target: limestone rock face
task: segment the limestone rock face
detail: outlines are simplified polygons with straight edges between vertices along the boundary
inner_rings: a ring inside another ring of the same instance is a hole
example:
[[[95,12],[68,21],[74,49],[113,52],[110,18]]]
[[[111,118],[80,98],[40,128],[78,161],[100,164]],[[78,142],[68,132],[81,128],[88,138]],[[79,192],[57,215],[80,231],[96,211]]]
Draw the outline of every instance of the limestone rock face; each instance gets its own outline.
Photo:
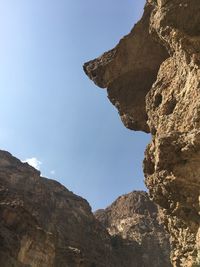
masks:
[[[135,130],[151,131],[152,139],[151,144],[147,146],[144,162],[144,171],[151,198],[163,208],[165,215],[165,224],[170,234],[172,250],[171,257],[174,266],[188,267],[193,266],[200,266],[200,145],[200,11],[200,0],[147,0],[143,17],[133,29],[130,34],[123,38],[115,49],[99,58],[86,64],[84,68],[89,77],[101,87],[107,87],[109,96],[119,111],[126,126]],[[111,53],[108,61],[104,59]],[[128,72],[132,74],[127,81]],[[110,96],[114,94],[114,102]],[[137,75],[133,75],[137,68]],[[124,45],[129,43],[132,45]]]
[[[27,164],[21,162],[9,153],[4,151],[0,151],[0,266],[3,267],[117,267],[148,267],[149,263],[155,267],[160,267],[160,264],[154,265],[155,260],[150,257],[147,265],[146,258],[154,249],[159,254],[155,255],[157,262],[162,258],[162,262],[169,262],[169,252],[168,247],[166,247],[168,236],[157,219],[158,213],[156,206],[152,203],[144,193],[137,193],[141,197],[140,201],[132,201],[132,204],[126,206],[126,211],[121,209],[116,210],[118,218],[126,217],[129,221],[129,208],[131,214],[135,215],[137,221],[130,221],[127,225],[127,229],[132,225],[134,229],[133,234],[128,230],[126,235],[116,236],[115,231],[111,231],[111,236],[107,230],[108,226],[95,218],[87,201],[80,197],[75,195],[57,182],[41,177],[39,172]],[[136,217],[137,211],[142,210],[144,205],[144,211],[148,214],[153,214],[148,219]],[[149,245],[149,239],[146,241],[146,235],[152,237],[153,242]],[[113,212],[112,220],[115,218]],[[162,267],[170,266],[167,264]],[[154,229],[154,223],[157,227]],[[144,255],[144,247],[146,251]],[[158,232],[154,231],[156,228]]]
[[[150,266],[158,267],[162,266],[164,267],[171,266],[170,259],[170,252],[169,237],[164,228],[162,221],[162,212],[157,205],[154,204],[149,198],[147,193],[142,191],[133,191],[133,192],[119,197],[113,204],[104,210],[100,210],[95,213],[96,218],[106,227],[110,235],[114,238],[120,237],[127,242],[136,241],[140,245],[141,251],[141,255],[143,262],[143,266]]]

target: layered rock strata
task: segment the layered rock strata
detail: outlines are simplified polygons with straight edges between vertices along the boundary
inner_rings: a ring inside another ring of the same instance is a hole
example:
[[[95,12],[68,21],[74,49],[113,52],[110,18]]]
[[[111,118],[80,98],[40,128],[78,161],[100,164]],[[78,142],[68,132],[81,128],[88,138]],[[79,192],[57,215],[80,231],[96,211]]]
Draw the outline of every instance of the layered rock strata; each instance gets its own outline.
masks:
[[[151,198],[163,208],[165,214],[164,220],[170,234],[172,250],[171,257],[173,266],[182,267],[200,266],[200,133],[200,0],[148,0],[145,6],[143,17],[134,27],[130,34],[124,37],[116,47],[100,57],[85,64],[84,69],[87,75],[100,87],[106,87],[108,91],[108,97],[117,108],[124,124],[129,128],[135,130],[140,130],[151,133],[152,139],[146,150],[144,162],[144,173]]]
[[[129,226],[133,223],[134,235],[130,236],[116,236],[114,232],[110,235],[103,223],[97,220],[93,214],[89,205],[86,200],[74,194],[57,182],[40,176],[40,172],[31,167],[27,163],[23,163],[9,153],[4,151],[0,151],[0,266],[5,267],[115,267],[148,267],[150,262],[151,266],[160,267],[160,260],[167,263],[162,267],[169,267],[169,253],[167,240],[168,236],[159,221],[159,215],[156,207],[147,197],[143,198],[144,193],[134,193],[133,198],[139,199],[132,202],[131,206],[126,207],[127,213],[121,216],[127,218],[129,208],[133,210],[129,212],[136,218],[134,222],[130,221]],[[158,264],[154,264],[154,260],[150,258],[147,265],[143,245],[150,231],[155,238],[151,246],[145,246],[147,256],[155,251]],[[138,217],[139,209],[141,213],[151,214],[146,222],[143,217]],[[144,220],[148,225],[141,231]],[[114,211],[120,216],[121,209]],[[138,232],[140,239],[136,238]],[[157,226],[158,232],[154,232]]]

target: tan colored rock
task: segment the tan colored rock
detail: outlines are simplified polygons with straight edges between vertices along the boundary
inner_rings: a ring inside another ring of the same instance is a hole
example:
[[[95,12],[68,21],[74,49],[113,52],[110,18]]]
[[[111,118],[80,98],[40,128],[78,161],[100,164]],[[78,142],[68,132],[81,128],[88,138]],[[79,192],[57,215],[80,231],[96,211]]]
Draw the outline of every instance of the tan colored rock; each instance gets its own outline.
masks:
[[[141,249],[142,266],[166,267],[171,266],[170,259],[170,253],[169,236],[165,230],[162,221],[162,212],[159,207],[150,200],[147,193],[142,191],[134,191],[130,193],[122,196],[121,196],[115,201],[109,207],[104,210],[100,210],[95,213],[96,218],[105,226],[110,234],[113,238],[120,237],[127,242],[136,241],[140,245]]]
[[[111,236],[106,229],[106,227],[95,218],[87,201],[71,192],[57,182],[40,176],[40,172],[36,170],[27,164],[21,162],[9,153],[0,150],[0,266],[3,267],[115,267],[147,267],[145,259],[143,244],[135,237],[140,236],[141,241],[145,237],[147,229],[143,228],[141,233],[137,227],[132,239]],[[146,253],[154,248],[159,254],[156,256],[158,259],[164,257],[166,261],[170,259],[165,248],[165,243],[168,238],[163,228],[158,226],[160,230],[159,234],[161,238],[160,241],[146,248]],[[153,204],[144,204],[149,201],[147,198],[141,198],[140,205],[145,205],[145,212],[151,213],[151,208]],[[138,209],[137,202],[132,202],[132,213]],[[148,219],[153,224],[157,214],[156,208],[154,208],[154,217]],[[154,231],[150,237],[157,239],[158,234]],[[154,263],[153,259],[148,258],[151,265]],[[127,214],[130,207],[126,206]],[[163,265],[163,267],[167,267],[170,265]],[[119,210],[119,217],[122,210]],[[159,267],[159,265],[154,265],[154,267]]]
[[[116,66],[121,66],[120,71],[115,68],[116,56],[110,59],[109,64],[101,64],[101,68],[106,70],[106,81],[112,81],[104,84],[108,89],[108,95],[110,90],[110,84],[118,102],[112,101],[120,112],[123,105],[123,115],[132,118],[141,127],[130,127],[126,124],[129,128],[146,131],[148,127],[152,135],[152,142],[147,148],[144,163],[144,171],[146,179],[146,184],[149,189],[150,197],[164,209],[165,217],[165,223],[171,236],[172,251],[171,256],[173,266],[180,267],[200,266],[199,248],[200,206],[199,202],[200,190],[200,65],[200,0],[149,0],[147,2],[143,18],[126,38],[126,42],[130,41],[132,45],[121,47],[120,53],[127,56],[118,59]],[[133,73],[144,50],[144,42],[146,51],[145,60],[141,60],[137,76],[142,76],[144,80],[135,80],[135,76],[131,74],[129,82],[123,73]],[[98,72],[100,57],[96,62],[95,68],[96,72],[95,81],[100,86],[99,80],[104,80],[104,72]],[[152,41],[162,46],[153,53],[147,48],[152,47]],[[151,82],[144,86],[143,94],[137,89],[144,85],[143,81],[150,80]],[[86,73],[94,80],[91,69],[87,69],[88,64],[86,64]],[[137,32],[137,26],[145,26],[145,30]],[[148,22],[144,23],[148,9],[150,13]],[[157,54],[161,60],[156,61],[152,60],[152,54],[155,59]],[[109,74],[108,67],[112,65],[113,74]],[[147,65],[156,66],[153,73]],[[125,67],[124,58],[130,58],[129,62]],[[117,83],[112,82],[114,76],[115,81],[120,81],[120,91]],[[133,98],[129,97],[130,86],[133,93]],[[142,107],[139,113],[135,112],[138,106]],[[139,48],[137,43],[135,39],[139,40],[141,44]],[[139,58],[132,57],[135,52]],[[125,43],[123,38],[120,43]],[[142,37],[145,41],[141,42]],[[138,104],[134,105],[136,100]],[[146,34],[144,39],[144,31]],[[140,114],[148,114],[146,116]]]
[[[57,182],[52,180],[41,177],[39,172],[27,164],[21,162],[6,151],[0,151],[0,266],[5,267],[71,267],[94,267],[115,266],[115,253],[111,244],[110,237],[104,228],[96,221],[86,200],[75,195]]]
[[[145,97],[156,77],[161,62],[168,57],[166,50],[159,44],[155,42],[153,38],[149,34],[149,22],[152,9],[151,5],[147,4],[144,12],[143,19],[135,25],[130,34],[124,37],[115,48],[96,59],[86,63],[85,62],[84,69],[87,75],[99,86],[105,88],[106,86],[108,93],[108,97],[118,110],[122,120],[126,127],[136,130],[141,130],[149,133],[149,128],[147,124],[147,116],[145,108]]]

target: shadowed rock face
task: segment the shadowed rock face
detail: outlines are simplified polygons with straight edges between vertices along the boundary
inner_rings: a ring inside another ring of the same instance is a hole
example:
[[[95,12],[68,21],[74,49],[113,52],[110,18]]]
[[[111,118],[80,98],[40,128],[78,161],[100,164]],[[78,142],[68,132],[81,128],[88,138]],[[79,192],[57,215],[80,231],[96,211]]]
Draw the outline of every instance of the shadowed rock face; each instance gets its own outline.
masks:
[[[171,258],[173,265],[186,267],[195,266],[200,266],[200,177],[200,75],[200,0],[148,0],[143,17],[130,34],[123,38],[115,49],[108,53],[112,54],[108,61],[105,60],[107,53],[101,57],[86,64],[84,68],[89,77],[101,87],[107,87],[109,97],[118,109],[127,127],[135,130],[150,131],[152,135],[152,141],[146,150],[144,162],[144,171],[151,198],[163,208],[165,215],[165,224],[171,236],[171,243],[172,249]],[[111,95],[115,95],[113,101]]]
[[[108,93],[108,97],[118,110],[122,120],[126,127],[135,130],[141,130],[149,133],[149,128],[147,124],[147,116],[145,106],[145,97],[147,93],[156,79],[157,73],[160,65],[168,56],[166,50],[149,35],[149,21],[153,6],[149,5],[146,5],[143,17],[140,22],[137,23],[129,35],[125,36],[114,49],[104,54],[95,60],[85,63],[84,68],[87,75],[99,86],[103,88],[107,88]]]
[[[116,236],[117,232],[112,232],[110,236],[107,230],[108,226],[103,223],[98,221],[93,214],[89,205],[86,200],[73,194],[58,182],[41,177],[39,172],[26,163],[22,163],[8,152],[0,151],[0,266],[5,267],[115,267],[148,267],[149,262],[153,267],[160,267],[160,259],[167,264],[162,267],[168,267],[169,257],[168,236],[164,230],[159,218],[160,218],[157,208],[148,198],[146,194],[142,192],[133,192],[130,196],[137,201],[132,201],[132,204],[127,206],[124,202],[123,214],[121,209],[116,210],[118,218],[123,217],[128,220],[129,213],[136,217],[137,223],[130,221],[128,227],[134,226],[134,235],[124,236]],[[147,265],[144,250],[145,248],[147,256],[155,250],[157,263],[155,265],[155,259],[150,258]],[[151,246],[146,245],[147,241],[146,235],[151,235],[153,242]],[[152,215],[145,219],[144,216],[138,217],[138,212]],[[142,223],[148,221],[148,225],[145,229]],[[113,220],[113,215],[109,220]],[[154,231],[156,228],[158,232]]]
[[[22,163],[17,159],[11,156],[8,152],[0,151],[0,266],[4,267],[19,266],[44,267],[49,266],[68,267],[85,266],[89,267],[96,266],[114,266],[113,254],[109,236],[100,224],[96,221],[86,200],[73,194],[58,182],[41,177],[39,172],[26,163]]]

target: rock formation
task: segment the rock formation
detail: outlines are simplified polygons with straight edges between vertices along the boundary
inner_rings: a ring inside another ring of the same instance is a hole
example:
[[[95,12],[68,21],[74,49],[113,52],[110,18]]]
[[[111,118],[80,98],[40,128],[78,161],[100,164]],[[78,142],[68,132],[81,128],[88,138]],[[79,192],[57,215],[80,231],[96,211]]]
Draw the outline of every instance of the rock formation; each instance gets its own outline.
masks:
[[[5,267],[18,266],[45,267],[49,266],[68,267],[87,266],[85,267],[100,266],[115,266],[110,264],[112,255],[112,249],[109,236],[100,224],[95,220],[90,207],[87,201],[75,195],[60,184],[58,182],[41,177],[39,172],[26,163],[22,163],[17,159],[11,156],[8,152],[0,151],[0,219],[0,266]]]
[[[160,215],[156,206],[150,201],[145,193],[141,192],[134,192],[127,196],[123,196],[118,200],[111,207],[104,211],[107,222],[103,222],[97,211],[96,216],[99,220],[95,218],[87,201],[80,197],[75,195],[57,182],[40,176],[40,172],[27,164],[22,162],[14,157],[9,153],[4,151],[0,151],[0,267],[7,267],[115,267],[147,267],[150,265],[156,267],[169,267],[169,251],[168,236],[160,223]],[[117,229],[119,220],[124,234],[118,233]],[[121,225],[123,217],[125,224]],[[115,227],[113,224],[116,218],[116,222]],[[106,228],[109,228],[110,236]],[[152,252],[155,258],[150,256]],[[151,237],[151,246],[149,243]]]
[[[115,48],[100,57],[85,64],[84,69],[87,75],[100,87],[107,88],[110,101],[115,105],[126,127],[151,133],[152,139],[146,150],[144,162],[144,173],[151,198],[163,208],[165,224],[170,234],[172,247],[171,258],[174,267],[183,267],[200,266],[200,139],[200,4],[200,0],[148,0],[145,6],[143,17],[134,27],[130,34],[124,37]]]
[[[113,204],[104,210],[99,210],[95,213],[95,217],[106,227],[110,235],[114,238],[120,237],[127,242],[134,241],[140,245],[141,249],[141,257],[142,257],[144,266],[171,266],[169,254],[170,254],[169,237],[167,234],[163,235],[165,231],[161,222],[162,216],[162,212],[149,198],[147,193],[142,191],[133,191],[133,192],[119,197]]]

